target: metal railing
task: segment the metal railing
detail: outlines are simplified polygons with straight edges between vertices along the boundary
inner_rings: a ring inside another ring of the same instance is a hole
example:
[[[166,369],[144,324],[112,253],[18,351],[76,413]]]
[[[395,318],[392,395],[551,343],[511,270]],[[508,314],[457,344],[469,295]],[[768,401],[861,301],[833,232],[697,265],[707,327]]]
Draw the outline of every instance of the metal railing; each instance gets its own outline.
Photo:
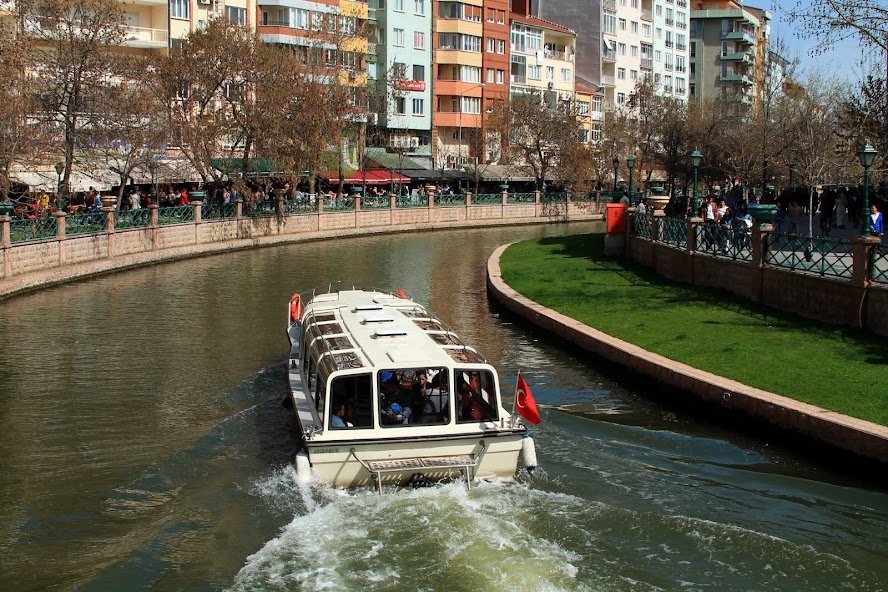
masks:
[[[424,194],[420,195],[399,196],[396,199],[396,207],[405,208],[428,207],[428,196]]]
[[[765,262],[771,265],[796,271],[803,271],[825,276],[849,279],[853,272],[853,243],[849,240],[812,237],[801,235],[775,232],[771,234],[770,244],[765,253]]]
[[[107,225],[107,216],[105,212],[97,210],[77,213],[66,216],[65,221],[65,231],[67,236],[100,233],[105,232]]]
[[[546,203],[567,203],[569,195],[569,192],[546,192],[541,194],[541,202]]]
[[[234,218],[236,215],[236,203],[204,203],[202,206],[202,219],[215,219]]]
[[[193,206],[172,206],[168,207],[162,207],[158,208],[158,225],[165,225],[185,223],[194,221],[195,215],[195,211]]]
[[[502,204],[502,193],[493,193],[491,194],[472,194],[471,199],[471,205],[498,205]]]
[[[58,226],[57,219],[52,216],[41,216],[36,218],[24,219],[12,219],[10,223],[10,240],[13,243],[50,239],[56,237],[58,232]]]
[[[435,206],[447,207],[458,206],[464,207],[466,204],[466,194],[441,194],[439,195],[435,195],[434,202]]]
[[[888,285],[888,246],[881,245],[871,250],[870,273],[871,282]]]
[[[362,212],[364,210],[389,209],[391,205],[391,198],[390,194],[384,194],[386,195],[362,197],[360,203]]]
[[[651,238],[651,216],[643,214],[639,215],[638,214],[634,216],[633,223],[634,234],[642,238],[649,239]]]
[[[534,192],[532,193],[507,193],[507,203],[536,203],[536,193]]]
[[[695,250],[705,252],[718,257],[725,257],[734,260],[752,261],[751,236],[750,231],[745,224],[732,226],[708,223],[709,224],[696,225],[694,230]]]
[[[683,218],[666,217],[660,219],[657,230],[657,238],[666,244],[684,249],[687,245],[687,229],[686,222]]]
[[[115,219],[115,228],[119,229],[136,228],[142,228],[150,226],[151,222],[151,209],[131,209],[124,210],[116,214]]]

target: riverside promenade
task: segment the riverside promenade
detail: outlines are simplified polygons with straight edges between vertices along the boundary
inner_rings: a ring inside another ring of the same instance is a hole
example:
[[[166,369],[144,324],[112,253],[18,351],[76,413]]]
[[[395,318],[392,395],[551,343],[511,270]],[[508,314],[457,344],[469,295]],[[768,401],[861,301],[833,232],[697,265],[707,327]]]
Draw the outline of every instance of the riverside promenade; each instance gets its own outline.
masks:
[[[488,261],[487,278],[488,290],[492,297],[510,311],[542,329],[599,357],[639,375],[646,376],[667,387],[691,394],[705,401],[719,405],[730,412],[752,417],[847,452],[883,463],[888,463],[888,427],[857,419],[749,386],[674,361],[613,337],[548,308],[542,306],[518,293],[503,281],[499,261],[508,244],[495,251]]]
[[[83,278],[141,266],[205,255],[275,245],[387,233],[602,220],[604,205],[584,195],[527,193],[503,193],[486,195],[429,196],[423,204],[401,203],[394,199],[363,204],[360,198],[346,199],[334,209],[319,199],[316,204],[295,208],[280,198],[271,201],[266,208],[245,212],[241,201],[230,205],[228,212],[222,212],[217,204],[209,206],[198,201],[177,208],[159,208],[153,205],[138,211],[139,217],[130,211],[118,212],[107,206],[101,213],[68,215],[58,212],[44,219],[18,220],[0,214],[0,298]]]

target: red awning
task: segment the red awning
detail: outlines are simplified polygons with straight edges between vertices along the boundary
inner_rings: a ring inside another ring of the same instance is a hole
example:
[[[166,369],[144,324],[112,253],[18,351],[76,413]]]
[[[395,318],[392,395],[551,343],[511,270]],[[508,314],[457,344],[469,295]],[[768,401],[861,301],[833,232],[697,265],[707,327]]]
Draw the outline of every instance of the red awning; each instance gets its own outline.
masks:
[[[410,183],[410,178],[406,176],[393,171],[385,170],[377,170],[358,171],[343,179],[343,183],[351,185],[376,185],[393,183]],[[331,184],[337,184],[339,181],[338,173],[330,171],[319,174]]]

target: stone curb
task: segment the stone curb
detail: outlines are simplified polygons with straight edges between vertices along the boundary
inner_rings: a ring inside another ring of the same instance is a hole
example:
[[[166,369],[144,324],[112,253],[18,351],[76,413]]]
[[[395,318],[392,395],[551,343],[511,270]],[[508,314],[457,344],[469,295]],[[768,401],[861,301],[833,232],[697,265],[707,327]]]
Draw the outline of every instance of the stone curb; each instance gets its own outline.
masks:
[[[487,276],[488,291],[495,299],[512,312],[538,326],[604,359],[676,389],[690,393],[704,400],[717,403],[728,409],[738,411],[860,456],[888,464],[888,427],[847,416],[742,384],[671,360],[615,338],[538,304],[518,293],[503,281],[499,263],[502,253],[510,245],[503,245],[496,250],[488,261]]]

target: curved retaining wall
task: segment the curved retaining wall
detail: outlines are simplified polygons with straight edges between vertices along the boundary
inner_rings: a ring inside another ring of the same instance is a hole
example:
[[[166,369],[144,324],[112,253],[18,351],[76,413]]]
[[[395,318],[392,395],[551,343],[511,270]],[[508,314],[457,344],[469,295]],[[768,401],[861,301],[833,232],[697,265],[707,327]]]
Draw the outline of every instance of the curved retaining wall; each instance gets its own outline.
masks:
[[[499,262],[502,253],[509,245],[504,245],[495,251],[488,261],[487,278],[488,291],[495,299],[512,312],[538,326],[608,361],[649,377],[661,383],[732,410],[739,411],[830,445],[866,458],[888,463],[888,427],[850,417],[742,384],[671,360],[610,336],[532,301],[518,293],[502,280]]]
[[[250,248],[355,236],[427,230],[538,224],[602,219],[600,203],[586,202],[506,204],[504,197],[502,205],[451,207],[394,208],[372,211],[359,210],[273,217],[202,220],[198,214],[195,222],[133,229],[122,229],[96,234],[55,238],[25,243],[9,243],[7,237],[0,246],[0,299],[17,294],[69,281],[125,269],[179,259]]]

